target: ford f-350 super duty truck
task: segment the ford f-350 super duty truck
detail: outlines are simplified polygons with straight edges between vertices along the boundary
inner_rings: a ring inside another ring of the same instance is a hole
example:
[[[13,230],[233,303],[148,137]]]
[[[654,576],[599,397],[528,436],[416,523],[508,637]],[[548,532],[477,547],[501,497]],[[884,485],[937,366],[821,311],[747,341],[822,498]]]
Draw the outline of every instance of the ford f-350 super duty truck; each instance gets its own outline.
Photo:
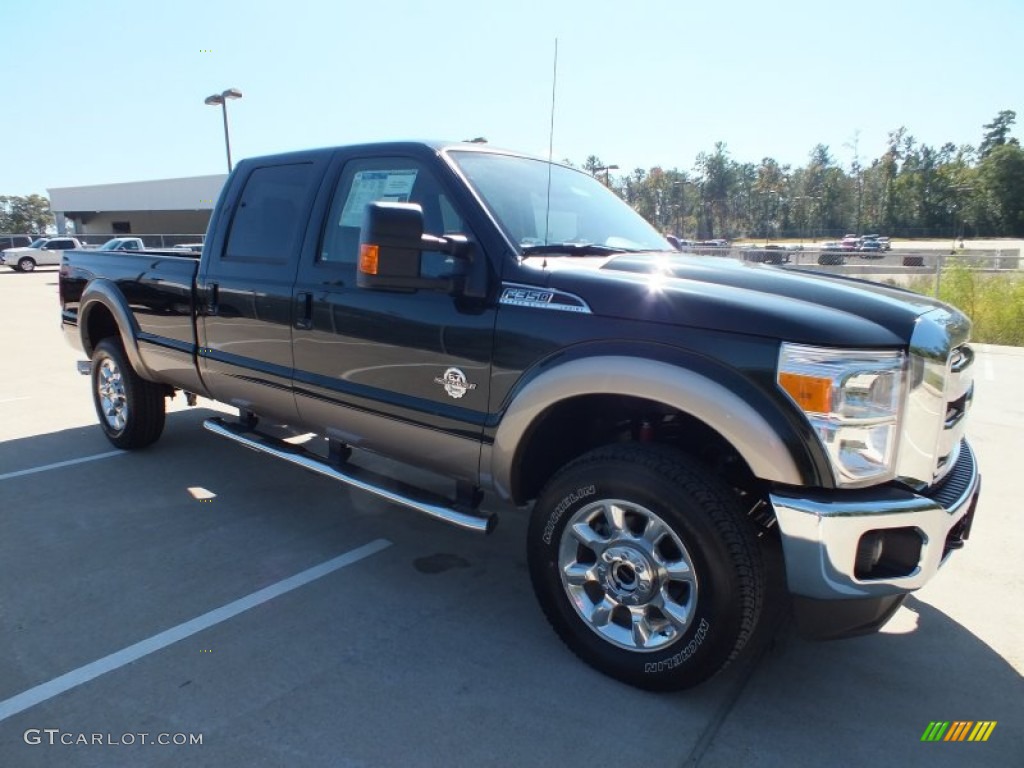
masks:
[[[209,431],[471,530],[489,531],[496,520],[480,508],[486,492],[530,511],[527,548],[531,581],[545,615],[569,648],[600,671],[639,687],[662,690],[692,687],[734,659],[758,624],[765,592],[764,546],[779,546],[799,626],[819,637],[836,637],[880,628],[910,592],[924,585],[968,536],[979,490],[979,471],[963,433],[973,391],[969,321],[961,312],[924,296],[837,276],[681,254],[598,180],[572,168],[479,145],[408,142],[334,148],[243,160],[229,177],[215,209],[201,256],[77,251],[65,255],[60,277],[62,321],[68,340],[84,351],[100,425],[115,447],[140,450],[160,438],[167,397],[179,391],[237,406],[239,420],[209,419]],[[362,452],[377,453],[451,479],[448,499],[380,477],[359,466]],[[300,448],[271,435],[267,424],[322,436],[318,446]]]

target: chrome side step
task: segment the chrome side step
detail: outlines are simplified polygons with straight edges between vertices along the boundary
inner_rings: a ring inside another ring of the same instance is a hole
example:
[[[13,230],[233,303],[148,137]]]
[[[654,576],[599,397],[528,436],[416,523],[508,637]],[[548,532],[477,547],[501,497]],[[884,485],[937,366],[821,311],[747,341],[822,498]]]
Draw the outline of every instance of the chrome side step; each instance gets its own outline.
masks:
[[[212,418],[204,421],[203,428],[234,441],[252,450],[270,455],[332,479],[373,494],[388,501],[407,507],[467,530],[484,533],[491,533],[497,525],[497,516],[493,514],[475,514],[455,508],[450,500],[353,465],[336,466],[302,448],[257,432],[245,426],[227,422],[220,418]]]

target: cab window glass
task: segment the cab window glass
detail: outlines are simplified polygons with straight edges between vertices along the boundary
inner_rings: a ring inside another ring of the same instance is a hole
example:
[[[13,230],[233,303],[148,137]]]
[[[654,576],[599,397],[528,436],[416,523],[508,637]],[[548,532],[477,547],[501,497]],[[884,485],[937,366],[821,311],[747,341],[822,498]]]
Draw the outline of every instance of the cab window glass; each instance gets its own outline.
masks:
[[[331,209],[326,221],[318,262],[353,265],[357,260],[361,225],[367,204],[374,202],[407,202],[420,204],[424,214],[424,233],[437,235],[463,233],[465,228],[463,220],[434,177],[419,163],[407,158],[376,158],[350,161],[342,173],[333,197]],[[449,267],[445,254],[424,251],[421,263],[422,271],[425,276],[445,274]]]
[[[261,167],[253,171],[247,180],[233,217],[223,260],[262,262],[282,264],[288,262],[300,227],[299,215],[309,182],[312,166],[308,163]]]

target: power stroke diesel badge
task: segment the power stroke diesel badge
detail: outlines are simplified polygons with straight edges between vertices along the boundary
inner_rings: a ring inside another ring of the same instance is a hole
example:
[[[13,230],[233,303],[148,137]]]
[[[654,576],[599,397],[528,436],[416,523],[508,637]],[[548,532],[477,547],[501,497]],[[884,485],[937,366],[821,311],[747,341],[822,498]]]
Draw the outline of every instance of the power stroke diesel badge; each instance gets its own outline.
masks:
[[[460,369],[452,367],[447,369],[443,375],[439,377],[435,377],[434,382],[443,385],[448,395],[455,399],[461,398],[469,391],[475,389],[477,385],[474,383],[469,383],[465,375]]]

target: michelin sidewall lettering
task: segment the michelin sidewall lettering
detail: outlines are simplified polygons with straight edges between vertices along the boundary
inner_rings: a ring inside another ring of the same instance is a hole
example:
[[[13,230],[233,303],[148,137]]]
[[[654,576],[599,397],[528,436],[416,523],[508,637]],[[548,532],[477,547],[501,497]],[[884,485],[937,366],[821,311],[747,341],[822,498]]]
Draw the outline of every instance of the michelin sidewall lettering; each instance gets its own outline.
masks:
[[[547,522],[542,537],[546,545],[551,543],[555,528],[564,515],[567,509],[571,506],[586,498],[594,496],[596,492],[596,486],[592,484],[591,485],[579,488],[563,498],[555,508]]]

